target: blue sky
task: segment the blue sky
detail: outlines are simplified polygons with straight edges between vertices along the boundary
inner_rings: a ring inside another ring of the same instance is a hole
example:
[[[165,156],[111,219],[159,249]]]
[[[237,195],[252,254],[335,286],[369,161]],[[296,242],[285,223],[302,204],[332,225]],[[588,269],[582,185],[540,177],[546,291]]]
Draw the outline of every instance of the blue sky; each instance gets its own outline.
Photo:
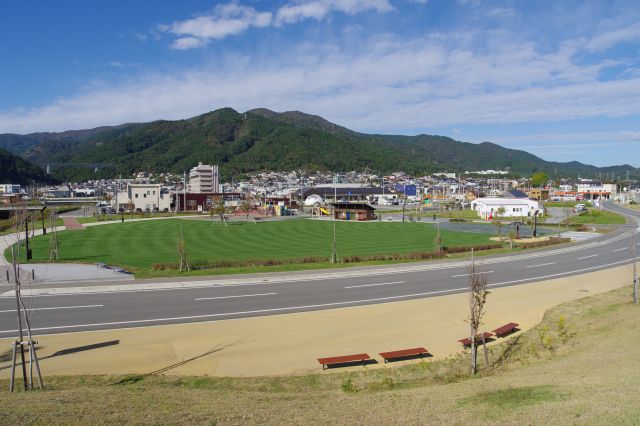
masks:
[[[524,149],[549,160],[566,161],[576,160],[597,165],[630,164],[640,167],[640,8],[636,1],[342,0],[214,1],[55,1],[5,0],[0,3],[0,133],[67,130],[142,121],[186,118],[225,106],[241,111],[263,106],[277,111],[296,110],[317,114],[346,127],[362,132],[445,135],[468,142],[493,141],[509,148]]]

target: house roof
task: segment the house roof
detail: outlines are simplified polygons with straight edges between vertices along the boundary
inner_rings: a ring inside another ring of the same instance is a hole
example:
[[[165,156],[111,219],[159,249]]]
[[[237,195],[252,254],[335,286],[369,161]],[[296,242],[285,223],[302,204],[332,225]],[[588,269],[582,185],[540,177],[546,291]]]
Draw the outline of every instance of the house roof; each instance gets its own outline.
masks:
[[[513,198],[478,198],[474,200],[473,199],[472,203],[476,203],[480,202],[486,205],[496,206],[513,205],[519,205],[528,206],[538,202],[529,199]]]
[[[357,196],[380,195],[384,193],[390,193],[389,189],[384,189],[377,187],[340,187],[336,188],[332,187],[324,187],[320,188],[305,188],[303,194],[305,198],[313,194],[325,197],[327,196],[332,197],[336,192],[338,196]]]

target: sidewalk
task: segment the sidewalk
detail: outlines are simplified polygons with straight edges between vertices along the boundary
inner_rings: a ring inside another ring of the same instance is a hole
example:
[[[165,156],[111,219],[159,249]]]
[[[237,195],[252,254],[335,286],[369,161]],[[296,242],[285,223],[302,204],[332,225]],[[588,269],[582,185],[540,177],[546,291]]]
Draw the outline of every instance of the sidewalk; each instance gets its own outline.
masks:
[[[366,352],[380,361],[366,368],[379,368],[385,366],[378,356],[378,352],[421,346],[427,347],[437,360],[463,350],[457,340],[467,336],[468,327],[464,320],[468,313],[468,294],[456,294],[439,297],[356,307],[223,321],[37,336],[43,375],[79,374],[144,374],[163,369],[163,374],[228,376],[297,375],[322,372],[316,358]],[[539,322],[547,309],[565,302],[629,285],[631,280],[631,265],[584,275],[504,288],[492,289],[488,299],[484,330],[491,330],[509,322],[519,323],[522,329],[530,328]],[[9,354],[11,338],[0,341],[0,355]],[[0,367],[0,377],[8,377],[8,365],[5,361]],[[363,369],[359,366],[330,370],[340,372]],[[396,363],[392,365],[420,362],[414,360]]]

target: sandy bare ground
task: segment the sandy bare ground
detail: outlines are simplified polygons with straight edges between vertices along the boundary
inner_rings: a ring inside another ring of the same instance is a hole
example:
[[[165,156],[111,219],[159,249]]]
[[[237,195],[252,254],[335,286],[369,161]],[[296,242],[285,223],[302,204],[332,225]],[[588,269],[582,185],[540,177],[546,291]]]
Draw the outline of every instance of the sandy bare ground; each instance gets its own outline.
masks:
[[[89,374],[141,374],[157,372],[180,375],[243,376],[304,374],[322,371],[316,358],[366,352],[379,362],[366,368],[379,368],[385,365],[379,356],[379,352],[422,346],[427,347],[437,359],[463,350],[457,340],[467,336],[468,328],[464,321],[468,304],[468,294],[457,294],[431,298],[357,307],[243,319],[103,331],[70,333],[36,337],[40,344],[39,354],[44,375]],[[504,288],[493,289],[488,301],[484,329],[491,330],[508,322],[520,323],[522,329],[530,328],[541,320],[546,310],[561,303],[629,285],[631,278],[631,265],[578,276]],[[7,360],[11,339],[2,339],[0,343],[0,377],[7,377],[9,372]],[[347,371],[364,367],[354,366],[329,371]]]

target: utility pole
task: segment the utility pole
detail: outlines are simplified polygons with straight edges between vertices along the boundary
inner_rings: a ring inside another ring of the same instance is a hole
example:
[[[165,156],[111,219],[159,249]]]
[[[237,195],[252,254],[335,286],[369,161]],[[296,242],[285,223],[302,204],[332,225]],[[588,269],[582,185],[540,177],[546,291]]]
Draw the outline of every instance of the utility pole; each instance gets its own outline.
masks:
[[[334,177],[334,206],[332,210],[333,216],[332,214],[333,228],[333,243],[332,248],[331,263],[337,263],[336,237],[336,216],[335,209],[337,202],[337,174]]]
[[[183,211],[186,211],[186,171],[183,171],[183,200],[184,202],[182,208]]]

